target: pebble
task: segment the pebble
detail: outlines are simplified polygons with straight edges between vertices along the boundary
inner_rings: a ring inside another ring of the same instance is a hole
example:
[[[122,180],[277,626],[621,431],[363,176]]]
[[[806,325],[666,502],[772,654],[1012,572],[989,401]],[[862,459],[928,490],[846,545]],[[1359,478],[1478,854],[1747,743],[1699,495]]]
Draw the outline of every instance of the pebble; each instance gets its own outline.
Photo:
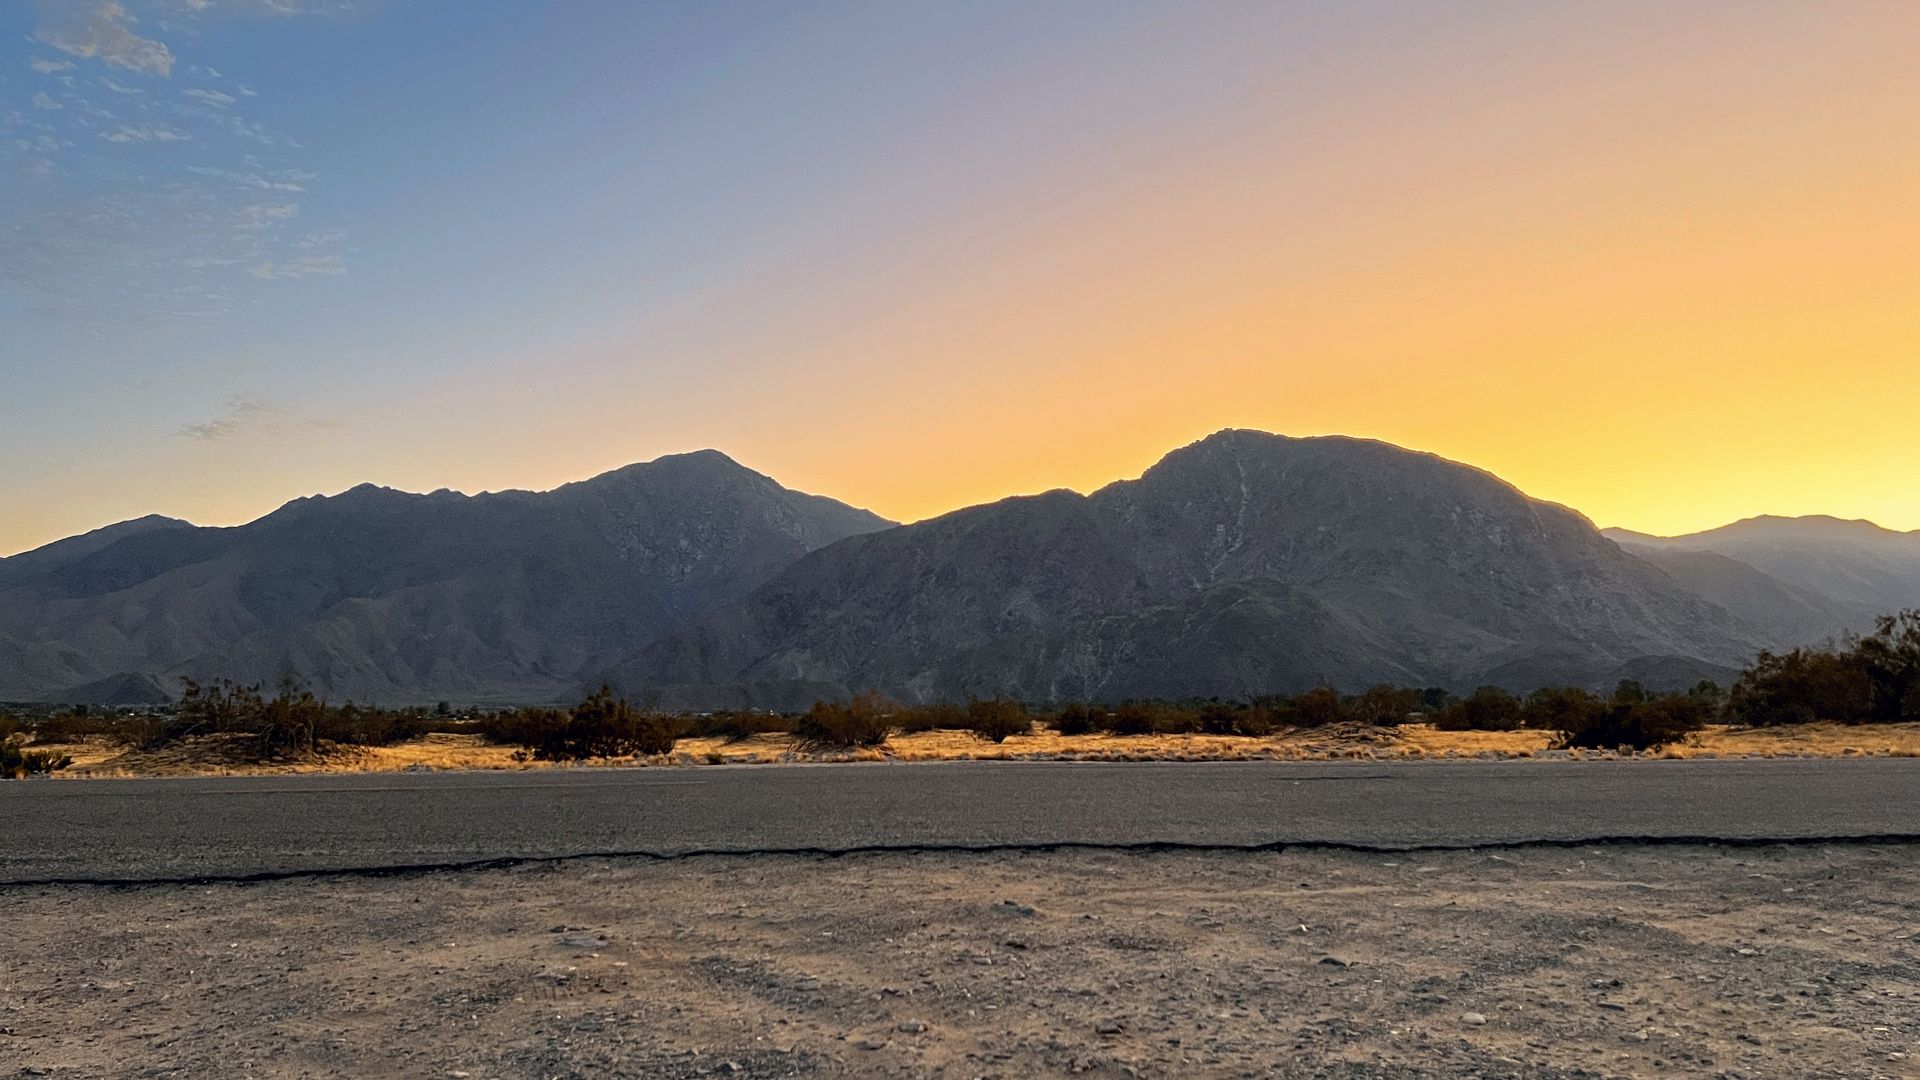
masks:
[[[1470,1026],[1481,1026],[1487,1024],[1488,1021],[1486,1016],[1477,1012],[1466,1012],[1461,1018],[1462,1022]]]
[[[927,1025],[923,1022],[916,1020],[909,1020],[898,1024],[896,1030],[902,1033],[911,1034],[918,1034],[927,1031]]]
[[[1118,1020],[1101,1021],[1095,1028],[1096,1034],[1103,1035],[1118,1035],[1124,1033],[1125,1025]]]

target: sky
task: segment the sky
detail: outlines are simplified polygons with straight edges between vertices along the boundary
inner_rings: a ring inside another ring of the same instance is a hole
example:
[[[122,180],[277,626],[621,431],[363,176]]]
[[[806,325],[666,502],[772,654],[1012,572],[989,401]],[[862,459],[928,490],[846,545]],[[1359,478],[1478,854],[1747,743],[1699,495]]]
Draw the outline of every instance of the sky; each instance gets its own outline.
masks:
[[[1492,3],[740,2],[403,3],[396,0],[0,0],[0,555],[144,513],[239,524],[296,497],[372,482],[413,490],[545,488],[664,454],[713,446],[785,483],[910,521],[1001,496],[1133,477],[1167,451],[1225,427],[1374,437],[1477,465],[1606,525],[1677,534],[1761,513],[1825,513],[1920,529],[1920,6],[1907,2]]]

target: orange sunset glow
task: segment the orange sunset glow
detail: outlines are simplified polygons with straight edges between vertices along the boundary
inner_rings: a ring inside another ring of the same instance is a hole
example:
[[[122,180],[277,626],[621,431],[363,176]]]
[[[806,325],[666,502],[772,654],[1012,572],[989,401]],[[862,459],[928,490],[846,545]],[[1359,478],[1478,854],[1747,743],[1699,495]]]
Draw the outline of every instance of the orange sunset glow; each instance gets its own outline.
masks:
[[[793,117],[803,146],[769,178],[772,204],[726,205],[724,192],[685,193],[678,213],[712,213],[730,223],[660,266],[587,238],[651,227],[653,208],[621,197],[642,163],[577,156],[544,238],[516,228],[498,262],[431,264],[446,288],[392,271],[286,283],[332,292],[310,333],[149,327],[127,342],[64,337],[45,354],[88,357],[28,385],[50,411],[83,383],[105,402],[68,425],[69,445],[21,447],[0,547],[10,551],[139,511],[239,523],[292,497],[372,480],[410,490],[545,488],[660,454],[713,445],[782,481],[910,521],[1017,492],[1096,486],[1137,473],[1167,449],[1227,426],[1376,437],[1473,464],[1606,524],[1671,534],[1754,515],[1824,513],[1920,529],[1920,446],[1911,435],[1920,371],[1920,17],[1908,4],[1845,5],[1498,7],[1474,17],[1286,8],[1191,22],[1164,8],[1043,49],[1011,50],[980,71],[907,72],[938,49],[910,40],[866,78],[905,80],[898,108]],[[357,240],[356,267],[434,240],[426,210],[381,240]],[[756,47],[805,69],[847,29]],[[857,153],[834,142],[847,123],[866,141]],[[23,439],[52,420],[36,411],[16,428]],[[387,287],[424,291],[401,307]]]

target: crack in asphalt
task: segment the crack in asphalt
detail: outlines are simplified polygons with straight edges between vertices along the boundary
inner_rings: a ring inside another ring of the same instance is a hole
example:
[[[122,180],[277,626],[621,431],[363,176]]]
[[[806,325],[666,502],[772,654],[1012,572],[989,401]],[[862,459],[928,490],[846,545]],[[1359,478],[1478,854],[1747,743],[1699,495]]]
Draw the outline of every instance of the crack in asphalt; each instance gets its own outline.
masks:
[[[1758,837],[1699,835],[1620,835],[1564,838],[1548,837],[1497,841],[1388,844],[1336,841],[1275,841],[1247,844],[1158,841],[1123,842],[1048,841],[971,844],[913,843],[725,849],[709,848],[668,851],[639,850],[503,856],[464,860],[348,867],[310,867],[240,873],[133,878],[76,877],[0,880],[0,893],[39,888],[70,887],[112,890],[220,884],[256,884],[303,879],[412,877],[443,873],[465,873],[595,860],[612,861],[675,862],[709,858],[835,858],[891,854],[980,854],[1064,852],[1261,854],[1294,851],[1321,851],[1381,855],[1636,846],[1651,847],[1703,846],[1732,848],[1905,845],[1920,844],[1920,833]]]

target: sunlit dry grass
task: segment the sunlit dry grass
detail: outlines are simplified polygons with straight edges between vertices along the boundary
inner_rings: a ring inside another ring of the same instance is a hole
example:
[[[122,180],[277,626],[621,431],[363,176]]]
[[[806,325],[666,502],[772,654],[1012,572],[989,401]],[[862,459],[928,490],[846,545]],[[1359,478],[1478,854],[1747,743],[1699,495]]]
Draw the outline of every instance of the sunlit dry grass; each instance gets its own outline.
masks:
[[[100,738],[51,748],[74,756],[66,777],[253,775],[430,770],[507,770],[610,767],[684,767],[821,762],[1012,760],[1163,761],[1240,760],[1412,760],[1566,758],[1585,760],[1632,755],[1551,751],[1552,735],[1536,731],[1494,732],[1443,732],[1423,723],[1390,728],[1349,725],[1285,732],[1262,738],[1197,734],[1113,735],[1065,735],[1045,728],[995,744],[966,731],[940,730],[893,735],[883,747],[814,753],[784,734],[762,734],[739,740],[692,738],[679,740],[671,754],[645,759],[611,759],[583,764],[527,761],[513,747],[488,744],[475,735],[436,733],[388,747],[329,747],[316,755],[295,755],[267,762],[252,761],[237,737],[199,739],[154,751],[127,750]],[[1682,743],[1643,755],[1657,758],[1920,756],[1920,723],[1860,727],[1820,724],[1766,729],[1711,727]]]

